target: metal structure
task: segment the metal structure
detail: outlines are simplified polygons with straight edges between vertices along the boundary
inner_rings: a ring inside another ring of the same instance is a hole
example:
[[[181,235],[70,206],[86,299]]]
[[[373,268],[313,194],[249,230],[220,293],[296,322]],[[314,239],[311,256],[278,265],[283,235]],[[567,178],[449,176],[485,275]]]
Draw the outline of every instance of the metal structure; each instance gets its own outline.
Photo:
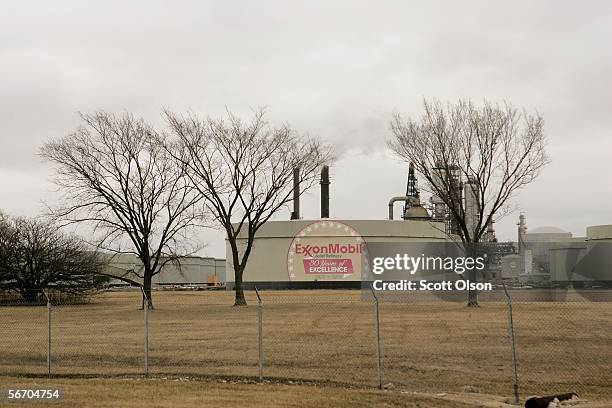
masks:
[[[48,378],[51,378],[51,346],[52,342],[51,335],[51,326],[52,328],[51,313],[52,309],[51,306],[51,302],[46,290],[42,290],[43,293],[46,299],[47,303],[47,317],[48,323],[47,340],[47,362]]]
[[[263,382],[263,372],[264,360],[263,337],[263,304],[260,296],[256,286],[255,287],[255,292],[257,296],[258,302],[258,358],[259,378],[259,382]]]
[[[381,346],[380,325],[380,321],[379,302],[374,289],[372,285],[370,287],[371,292],[374,299],[375,310],[376,332],[376,356],[377,378],[377,384],[379,389],[382,389],[382,376],[381,353]]]
[[[473,177],[468,177],[467,181],[463,185],[464,221],[468,232],[473,239],[475,237],[477,232],[480,213],[480,207],[478,185]]]
[[[518,231],[518,254],[522,254],[525,246],[524,241],[524,237],[527,232],[526,218],[524,214],[522,212],[519,217],[519,222],[517,223]]]
[[[393,221],[394,217],[393,211],[394,209],[394,204],[399,201],[408,202],[413,199],[412,197],[402,196],[397,196],[391,198],[388,204],[389,212],[388,219]]]
[[[502,283],[505,296],[507,301],[508,309],[508,334],[511,348],[512,362],[513,381],[514,401],[515,404],[519,404],[519,385],[518,378],[517,361],[515,343],[514,329],[513,325],[512,302],[509,292],[507,290],[505,283]]]
[[[148,342],[148,318],[149,300],[142,286],[141,289],[143,297],[143,301],[144,333],[143,343],[144,349],[144,375],[148,377],[149,373],[149,364],[148,353],[149,349]]]
[[[415,175],[414,166],[411,162],[409,168],[409,172],[407,182],[406,197],[413,197],[419,200],[420,198],[420,194],[418,188],[418,182]],[[404,215],[406,214],[411,205],[410,201],[406,201],[404,208]]]
[[[432,169],[433,175],[434,187],[433,185],[434,192],[443,192],[449,196],[444,198],[434,194],[430,199],[433,209],[433,221],[441,221],[445,223],[446,232],[449,234],[459,234],[459,228],[458,223],[452,215],[452,212],[446,202],[453,202],[456,207],[455,211],[461,213],[462,200],[463,196],[463,184],[459,167],[454,166],[448,167],[436,167]]]
[[[415,175],[414,166],[411,162],[409,168],[409,172],[407,181],[406,194],[405,196],[392,197],[389,202],[389,219],[393,221],[393,207],[395,202],[402,201],[405,203],[402,215],[403,220],[429,220],[431,217],[425,208],[420,204],[420,193],[418,187],[418,181]]]

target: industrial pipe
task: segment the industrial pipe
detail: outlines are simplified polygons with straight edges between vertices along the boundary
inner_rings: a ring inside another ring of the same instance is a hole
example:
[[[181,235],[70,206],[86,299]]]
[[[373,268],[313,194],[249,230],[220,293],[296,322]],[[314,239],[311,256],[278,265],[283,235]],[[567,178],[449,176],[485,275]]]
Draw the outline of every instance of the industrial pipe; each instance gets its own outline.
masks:
[[[412,200],[413,198],[414,197],[402,196],[396,196],[398,197],[393,197],[389,202],[389,220],[393,220],[393,211],[394,207],[393,207],[395,202],[400,201],[408,202]]]

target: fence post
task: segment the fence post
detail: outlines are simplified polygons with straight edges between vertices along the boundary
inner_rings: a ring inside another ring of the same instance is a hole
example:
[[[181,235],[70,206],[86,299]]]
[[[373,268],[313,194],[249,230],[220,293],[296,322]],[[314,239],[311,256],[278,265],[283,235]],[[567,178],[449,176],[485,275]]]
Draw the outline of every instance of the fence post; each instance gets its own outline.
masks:
[[[376,329],[376,356],[377,378],[377,384],[379,389],[382,389],[382,380],[381,357],[380,334],[379,304],[378,299],[372,286],[370,287],[374,300],[375,307]]]
[[[510,295],[506,288],[505,283],[502,283],[504,292],[507,300],[508,310],[508,332],[511,348],[512,360],[513,380],[514,396],[515,404],[519,404],[519,387],[517,365],[515,342],[514,329],[513,324],[512,301]]]
[[[48,378],[51,378],[52,373],[51,368],[51,346],[52,342],[51,337],[51,326],[52,328],[51,313],[52,311],[50,299],[45,290],[42,290],[47,302],[47,313],[48,321],[47,340],[48,338],[47,347],[47,360]]]
[[[263,339],[263,305],[259,294],[255,285],[255,290],[258,300],[258,332],[259,354],[259,382],[263,382],[263,364],[264,360]]]
[[[144,373],[147,378],[149,375],[148,352],[149,350],[148,343],[148,318],[149,300],[147,297],[143,287],[141,287],[143,298],[144,322]]]

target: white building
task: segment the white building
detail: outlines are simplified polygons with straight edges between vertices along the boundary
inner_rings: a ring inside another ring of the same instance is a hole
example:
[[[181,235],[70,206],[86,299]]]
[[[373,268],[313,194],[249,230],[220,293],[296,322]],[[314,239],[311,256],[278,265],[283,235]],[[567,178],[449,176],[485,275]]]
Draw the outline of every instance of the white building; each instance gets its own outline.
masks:
[[[427,220],[350,220],[321,219],[311,220],[269,221],[257,233],[253,248],[243,275],[244,288],[251,288],[256,285],[260,288],[322,288],[359,287],[368,243],[409,243],[446,242],[448,238],[444,230],[444,224]],[[227,286],[229,290],[234,287],[234,281],[231,248],[226,244],[226,256]],[[244,242],[247,235],[243,235],[239,241]]]
[[[152,280],[152,284],[158,286],[169,286],[173,285],[182,286],[203,286],[225,282],[225,259],[208,258],[193,256],[181,257],[177,262],[167,262],[162,268],[159,274],[155,275]],[[138,274],[142,275],[143,270],[143,266],[139,259],[133,254],[114,254],[108,255],[109,263],[107,267],[107,273],[118,277],[128,279],[142,284],[142,279],[138,277]],[[110,284],[121,285],[127,285],[128,283],[119,279],[113,279]]]

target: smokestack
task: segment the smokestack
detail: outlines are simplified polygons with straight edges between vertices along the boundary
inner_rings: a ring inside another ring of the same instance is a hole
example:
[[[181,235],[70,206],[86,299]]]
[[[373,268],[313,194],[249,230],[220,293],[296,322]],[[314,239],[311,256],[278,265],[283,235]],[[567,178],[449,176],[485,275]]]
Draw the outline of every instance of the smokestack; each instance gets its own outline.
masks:
[[[300,168],[298,167],[293,170],[293,211],[291,214],[291,220],[296,220],[300,219],[300,191],[299,187],[300,181]]]
[[[321,173],[320,186],[321,184],[321,218],[329,218],[329,183],[330,185],[329,176],[329,166],[323,166]]]
[[[527,231],[526,218],[525,216],[522,212],[519,217],[518,230],[518,250],[520,255],[523,251],[524,243],[524,235],[525,235]]]

